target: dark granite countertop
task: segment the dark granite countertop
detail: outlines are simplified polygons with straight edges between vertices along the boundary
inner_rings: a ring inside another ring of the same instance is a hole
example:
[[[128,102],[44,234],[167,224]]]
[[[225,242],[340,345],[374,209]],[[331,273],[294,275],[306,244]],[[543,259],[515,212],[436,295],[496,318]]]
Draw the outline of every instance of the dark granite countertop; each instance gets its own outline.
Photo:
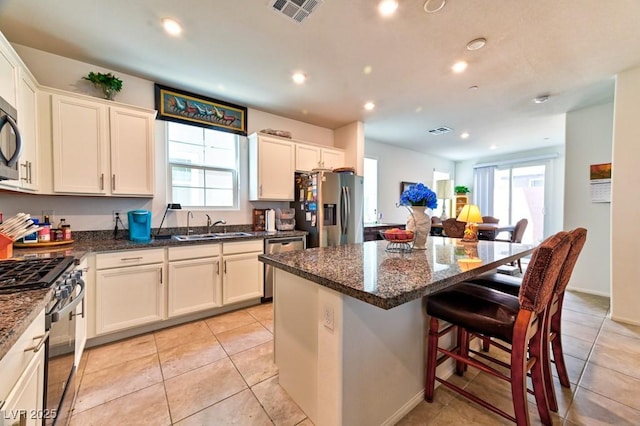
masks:
[[[172,239],[153,240],[149,243],[136,243],[122,237],[114,241],[112,231],[94,231],[90,232],[74,232],[74,242],[68,245],[40,247],[14,248],[13,259],[41,257],[74,256],[78,262],[86,255],[90,253],[137,249],[158,248],[173,246],[208,244],[281,237],[303,236],[308,234],[304,231],[280,231],[274,234],[269,234],[265,232],[248,232],[252,235],[213,240],[193,241],[180,241]],[[51,291],[47,289],[26,291],[7,294],[0,294],[0,361],[7,352],[51,298]]]
[[[316,248],[294,252],[258,256],[261,261],[326,287],[384,309],[390,309],[410,301],[438,291],[531,253],[534,246],[530,245],[488,241],[481,241],[475,244],[462,243],[459,239],[432,236],[427,239],[427,250],[414,250],[408,253],[391,253],[386,251],[388,241],[373,241],[336,247]]]

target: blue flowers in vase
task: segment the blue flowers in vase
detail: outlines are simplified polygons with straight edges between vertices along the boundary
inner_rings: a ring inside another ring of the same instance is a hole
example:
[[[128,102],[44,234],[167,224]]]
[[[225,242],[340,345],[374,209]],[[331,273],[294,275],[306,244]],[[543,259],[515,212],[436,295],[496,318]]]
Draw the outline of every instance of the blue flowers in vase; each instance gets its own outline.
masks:
[[[400,205],[409,206],[424,206],[430,209],[435,209],[437,206],[437,194],[422,183],[418,183],[409,186],[401,195],[400,201]]]

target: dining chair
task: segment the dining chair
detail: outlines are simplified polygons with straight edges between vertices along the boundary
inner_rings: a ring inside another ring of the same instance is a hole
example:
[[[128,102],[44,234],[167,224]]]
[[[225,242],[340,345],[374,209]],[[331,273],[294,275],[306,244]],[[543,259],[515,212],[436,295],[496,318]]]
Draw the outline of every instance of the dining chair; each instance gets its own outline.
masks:
[[[487,223],[498,224],[500,219],[496,218],[492,216],[482,216],[483,223]]]
[[[511,232],[511,236],[510,240],[496,239],[493,241],[499,241],[515,243],[521,243],[526,229],[529,221],[525,218],[521,218],[516,224],[513,231]],[[520,258],[515,261],[511,263],[514,267],[516,261],[521,274],[522,272],[521,260]]]
[[[443,231],[445,236],[453,238],[462,238],[464,235],[465,225],[466,227],[466,222],[459,222],[454,218],[450,218],[443,221],[442,222]]]
[[[527,393],[527,372],[531,372],[534,394],[540,418],[544,426],[552,424],[546,393],[543,367],[545,360],[544,351],[548,346],[549,333],[544,327],[546,314],[555,285],[570,248],[569,233],[562,231],[546,239],[534,250],[531,262],[523,279],[521,289],[518,297],[473,283],[464,282],[426,297],[426,312],[430,316],[426,357],[425,400],[433,403],[436,381],[476,403],[520,425],[529,425]],[[513,416],[457,385],[436,376],[436,367],[449,358],[456,360],[456,374],[463,375],[467,365],[510,383],[514,412]],[[510,374],[505,374],[488,363],[481,361],[486,355],[469,349],[468,345],[470,333],[499,339],[511,345],[509,363],[499,362],[509,368]],[[439,338],[457,328],[458,332],[457,346],[452,349],[438,347]],[[439,331],[440,320],[450,323],[443,330]],[[469,351],[479,356],[469,358]]]
[[[553,356],[553,360],[561,386],[569,389],[570,383],[564,357],[561,328],[562,322],[562,310],[565,291],[570,280],[573,270],[586,241],[587,233],[586,228],[577,228],[570,232],[571,246],[553,291],[552,301],[548,315],[549,342]],[[497,273],[488,273],[467,281],[512,295],[517,296],[521,290],[522,279]],[[553,412],[558,410],[549,361],[545,365],[545,383],[550,407]],[[488,350],[492,342],[488,339],[483,339],[483,349]],[[549,350],[545,351],[547,355]]]

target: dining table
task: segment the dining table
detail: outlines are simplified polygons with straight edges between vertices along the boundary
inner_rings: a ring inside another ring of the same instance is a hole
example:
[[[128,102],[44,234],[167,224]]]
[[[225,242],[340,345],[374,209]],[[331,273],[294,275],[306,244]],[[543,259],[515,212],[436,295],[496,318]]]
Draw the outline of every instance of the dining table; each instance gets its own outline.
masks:
[[[502,232],[506,232],[510,235],[506,240],[511,240],[512,234],[515,228],[515,225],[503,225],[492,223],[477,223],[478,233],[478,240],[488,240],[490,241],[495,240],[498,235]],[[433,224],[432,222],[431,226],[430,235],[435,236],[444,236],[443,228],[442,224]]]

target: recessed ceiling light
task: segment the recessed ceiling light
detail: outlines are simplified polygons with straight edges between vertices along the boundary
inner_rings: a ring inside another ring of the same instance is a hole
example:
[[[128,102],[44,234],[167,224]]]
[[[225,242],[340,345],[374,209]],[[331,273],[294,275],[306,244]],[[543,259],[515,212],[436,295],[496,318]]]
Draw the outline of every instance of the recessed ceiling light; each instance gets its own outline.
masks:
[[[445,6],[446,2],[446,0],[426,0],[423,7],[425,12],[430,13],[435,13],[439,11]]]
[[[494,150],[498,147],[496,145],[492,145],[488,148],[490,148],[490,150]]]
[[[463,139],[465,139],[469,138],[470,134],[468,132],[464,132],[459,136]]]
[[[169,34],[175,36],[181,34],[182,30],[182,28],[180,24],[175,20],[171,18],[165,18],[161,20],[164,30]]]
[[[415,110],[416,113],[418,113],[422,111],[424,109],[420,106],[418,106]]]
[[[533,99],[533,102],[539,104],[547,102],[549,98],[549,95],[540,95]]]
[[[226,89],[226,87],[224,85],[220,84],[217,86],[218,90],[223,91],[227,90]]]
[[[478,89],[479,87],[477,85],[473,85],[469,87],[468,90],[473,91]]]
[[[295,83],[299,85],[303,84],[306,80],[306,76],[305,74],[300,72],[297,72],[292,75],[292,79],[294,82]]]
[[[304,109],[302,111],[303,116],[304,115],[308,115],[308,110]]]
[[[375,106],[374,102],[370,101],[369,101],[364,104],[365,111],[366,110],[370,111],[372,110],[376,107]]]
[[[466,46],[467,50],[473,51],[478,50],[484,47],[486,43],[486,39],[484,38],[478,38],[469,42]]]
[[[370,66],[365,66],[363,70],[363,73],[366,75],[371,74],[372,70],[372,67]]]
[[[378,8],[378,10],[381,15],[386,17],[391,15],[394,14],[398,7],[398,3],[397,0],[383,0],[379,3]]]
[[[466,70],[467,66],[468,66],[467,62],[463,61],[457,61],[452,67],[453,72],[457,73],[461,73]]]

